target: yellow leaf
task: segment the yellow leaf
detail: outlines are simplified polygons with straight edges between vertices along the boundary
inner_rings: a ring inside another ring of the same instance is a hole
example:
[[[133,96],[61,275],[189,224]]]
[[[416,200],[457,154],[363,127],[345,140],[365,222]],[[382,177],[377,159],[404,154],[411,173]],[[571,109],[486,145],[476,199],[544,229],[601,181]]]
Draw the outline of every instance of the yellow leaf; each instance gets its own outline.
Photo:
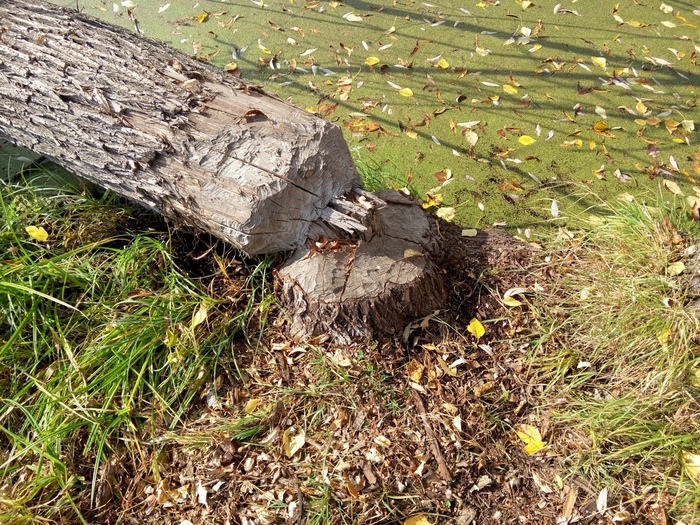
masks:
[[[428,193],[426,200],[422,203],[422,207],[425,209],[436,206],[439,206],[443,199],[443,195],[438,193],[437,194],[433,193]]]
[[[522,306],[522,302],[514,298],[515,297],[504,297],[502,301],[505,305],[512,307]]]
[[[436,66],[442,68],[442,69],[446,69],[449,67],[449,63],[443,58],[442,58],[437,62]]]
[[[423,513],[411,516],[404,521],[404,525],[433,525]]]
[[[409,248],[408,248],[404,250],[404,255],[403,253],[404,258],[418,257],[422,257],[424,254],[421,252],[417,250]]]
[[[455,209],[451,207],[444,207],[438,209],[436,213],[438,217],[439,217],[448,222],[450,222],[454,219],[455,215]]]
[[[624,192],[617,195],[617,199],[622,201],[625,202],[632,202],[635,200],[634,196],[627,192]]]
[[[408,137],[414,140],[415,140],[418,138],[418,134],[414,131],[410,130],[407,130],[405,133]]]
[[[518,138],[518,142],[522,144],[527,146],[528,145],[534,144],[537,140],[528,135],[523,135]]]
[[[657,335],[657,339],[664,349],[668,349],[668,344],[671,338],[672,332],[670,328],[666,328],[661,332]]]
[[[594,65],[599,66],[597,67],[605,68],[607,64],[606,58],[602,57],[591,57],[591,59]]]
[[[547,443],[543,441],[539,430],[533,426],[525,424],[516,425],[516,431],[518,436],[525,444],[524,450],[528,455],[532,455],[542,449]]]
[[[700,455],[695,453],[687,452],[682,452],[682,461],[683,469],[687,476],[696,484],[700,483]]]
[[[648,111],[648,109],[645,104],[641,101],[638,101],[635,107],[638,112],[643,115],[644,114]]]
[[[283,449],[286,455],[290,458],[304,446],[305,442],[305,434],[303,430],[299,430],[299,432],[295,434],[292,433],[292,429],[290,427],[284,431],[282,438]]]
[[[380,61],[377,57],[371,56],[367,58],[366,58],[364,62],[366,65],[373,66],[379,63]]]
[[[503,87],[504,92],[511,94],[515,94],[518,92],[516,88],[511,85],[507,84],[506,83]]]
[[[642,27],[647,27],[649,24],[633,20],[626,22],[629,25],[633,27],[641,28]]]
[[[455,368],[448,366],[450,365],[446,362],[438,355],[437,358],[438,364],[445,374],[450,375],[448,376],[456,377],[457,375],[457,371]]]
[[[664,179],[663,182],[664,187],[673,194],[683,196],[684,194],[676,182],[666,179]]]
[[[194,19],[196,21],[200,23],[202,23],[206,21],[208,19],[209,13],[205,11]]]
[[[420,383],[425,369],[425,366],[416,360],[416,359],[412,359],[407,365],[407,372],[409,377],[412,381],[416,383]]]
[[[481,322],[477,318],[473,318],[467,327],[467,330],[479,340],[485,333],[485,328]]]
[[[27,226],[24,230],[33,238],[39,242],[44,242],[48,239],[49,235],[43,227]]]
[[[261,51],[266,54],[271,54],[271,51],[261,43],[261,41],[259,38],[258,42],[258,46]]]
[[[413,96],[413,93],[411,89],[409,88],[403,88],[399,90],[399,92],[402,96],[409,97]]]
[[[471,146],[475,146],[478,141],[479,137],[478,137],[477,133],[476,133],[470,129],[468,129],[463,132],[463,134],[470,145]]]
[[[237,63],[233,62],[226,64],[224,68],[226,72],[230,72],[229,73],[236,71],[238,68],[238,67]]]
[[[682,261],[678,261],[668,265],[666,268],[667,275],[672,276],[676,276],[682,273],[685,269],[685,265]]]
[[[258,399],[253,398],[248,400],[244,408],[245,413],[248,414],[253,414],[257,409],[260,403],[260,399]]]
[[[599,121],[595,123],[593,127],[594,131],[602,132],[607,130],[608,129],[608,125],[604,122],[603,121]]]

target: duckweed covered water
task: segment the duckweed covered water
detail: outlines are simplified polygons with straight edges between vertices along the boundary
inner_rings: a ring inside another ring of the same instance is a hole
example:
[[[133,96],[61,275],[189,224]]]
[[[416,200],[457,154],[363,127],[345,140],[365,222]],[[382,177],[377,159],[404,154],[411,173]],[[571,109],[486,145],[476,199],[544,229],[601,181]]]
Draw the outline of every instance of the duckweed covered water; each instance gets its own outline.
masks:
[[[313,0],[159,1],[122,1],[77,0],[81,11],[134,29],[126,11],[130,10],[143,33],[233,72],[341,126],[356,157],[404,182],[411,182],[425,201],[466,226],[498,225],[523,230],[561,221],[596,204],[591,193],[608,200],[643,195],[650,189],[692,196],[700,171],[697,100],[700,9],[685,2],[612,3],[600,0],[549,2],[531,2],[527,0],[342,2]],[[53,3],[75,7],[75,0],[61,0]]]

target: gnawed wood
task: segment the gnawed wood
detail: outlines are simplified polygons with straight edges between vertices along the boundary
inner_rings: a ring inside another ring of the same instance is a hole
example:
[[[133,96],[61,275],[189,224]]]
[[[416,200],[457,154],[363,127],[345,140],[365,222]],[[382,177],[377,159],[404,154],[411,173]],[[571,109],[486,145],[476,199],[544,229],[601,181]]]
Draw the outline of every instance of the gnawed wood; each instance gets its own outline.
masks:
[[[243,82],[210,65],[192,59],[176,50],[84,15],[37,0],[4,0],[0,5],[0,133],[17,144],[33,150],[100,185],[154,209],[171,218],[202,229],[231,242],[250,255],[287,250],[304,243],[311,224],[326,213],[329,202],[361,185],[340,128]]]
[[[396,334],[412,321],[443,306],[445,301],[445,290],[442,276],[431,257],[431,225],[425,212],[410,199],[397,192],[388,191],[377,194],[386,203],[375,210],[375,228],[368,240],[299,248],[277,274],[276,284],[278,295],[290,318],[293,335],[301,339],[329,333],[335,340],[344,341],[357,337],[369,337],[379,334]]]
[[[83,15],[36,0],[6,0],[0,4],[0,133],[98,184],[152,208],[177,221],[200,228],[235,245],[248,254],[296,250],[277,273],[276,290],[289,315],[293,334],[299,338],[327,334],[340,341],[401,333],[410,322],[449,305],[446,283],[449,265],[475,270],[521,248],[509,238],[501,244],[512,246],[502,251],[499,234],[480,232],[477,237],[461,239],[453,226],[440,222],[403,194],[391,190],[374,195],[363,191],[340,128],[177,51]]]

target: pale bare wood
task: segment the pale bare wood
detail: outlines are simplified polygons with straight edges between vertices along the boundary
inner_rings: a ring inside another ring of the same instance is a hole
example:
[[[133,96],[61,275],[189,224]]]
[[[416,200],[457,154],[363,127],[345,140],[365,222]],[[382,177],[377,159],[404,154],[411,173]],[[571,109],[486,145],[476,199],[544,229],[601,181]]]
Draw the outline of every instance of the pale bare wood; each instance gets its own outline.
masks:
[[[299,248],[277,273],[276,283],[278,295],[290,317],[291,333],[301,339],[327,334],[337,341],[348,341],[354,338],[371,337],[378,334],[387,335],[400,333],[413,320],[445,305],[445,289],[442,276],[432,257],[431,225],[425,212],[412,200],[395,191],[384,191],[377,195],[385,203],[375,210],[372,233],[364,239],[318,251],[311,247]]]

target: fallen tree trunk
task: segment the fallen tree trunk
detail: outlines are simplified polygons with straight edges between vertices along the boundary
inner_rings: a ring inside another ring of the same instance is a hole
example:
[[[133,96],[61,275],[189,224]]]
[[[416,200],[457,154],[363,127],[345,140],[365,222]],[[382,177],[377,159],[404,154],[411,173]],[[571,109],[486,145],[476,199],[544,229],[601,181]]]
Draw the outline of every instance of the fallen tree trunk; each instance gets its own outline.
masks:
[[[250,255],[293,249],[305,241],[311,224],[325,214],[331,200],[361,186],[340,128],[255,87],[250,86],[219,69],[193,59],[166,46],[75,12],[36,0],[6,0],[0,3],[0,133],[19,145],[32,149],[91,181],[155,209],[174,220],[198,227],[234,244]]]

